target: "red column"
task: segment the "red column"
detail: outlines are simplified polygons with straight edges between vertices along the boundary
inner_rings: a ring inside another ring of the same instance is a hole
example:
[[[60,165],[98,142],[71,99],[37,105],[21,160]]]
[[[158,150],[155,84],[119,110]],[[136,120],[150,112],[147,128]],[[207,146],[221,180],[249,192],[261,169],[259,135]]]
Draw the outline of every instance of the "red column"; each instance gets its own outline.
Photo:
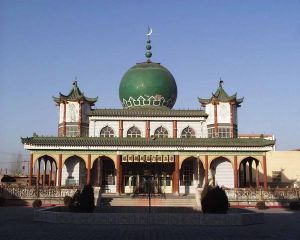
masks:
[[[59,154],[58,170],[58,186],[61,187],[62,183],[62,154]]]
[[[177,138],[177,120],[173,120],[173,138]]]
[[[45,160],[44,158],[44,169],[43,180],[43,184],[41,185],[45,186],[46,181],[46,177],[47,163],[47,159]]]
[[[51,186],[52,179],[53,169],[53,165],[52,167],[53,163],[54,162],[50,161],[50,168],[49,179],[48,186]]]
[[[91,172],[91,154],[88,154],[87,169],[87,184],[90,184],[91,180],[90,182]]]
[[[119,138],[123,138],[123,120],[119,120]]]
[[[258,189],[260,185],[259,184],[259,169],[258,171],[259,162],[257,162],[256,165],[256,186]]]
[[[175,155],[175,163],[174,178],[174,192],[175,194],[179,194],[179,155]]]
[[[40,183],[40,159],[38,159],[38,168],[37,181],[37,185],[41,184]]]
[[[238,188],[238,176],[237,161],[237,156],[234,156],[234,165],[233,163],[234,167],[234,188]]]
[[[96,162],[96,166],[97,170],[96,168],[97,175],[96,173],[97,177],[97,183],[96,181],[97,186],[100,186],[100,168],[101,170],[100,165],[100,158],[97,158]]]
[[[32,182],[33,172],[33,155],[31,152],[30,157],[29,172],[29,186],[32,186]]]
[[[252,187],[253,181],[252,180],[253,176],[252,171],[252,164],[253,160],[250,160],[249,163],[249,186]]]
[[[116,183],[116,190],[118,194],[121,194],[121,190],[122,176],[121,161],[121,155],[117,155],[116,164],[116,171],[117,175],[116,178],[117,176]]]
[[[148,120],[147,119],[145,123],[146,131],[146,139],[149,139],[150,137],[150,121]]]
[[[266,156],[263,156],[263,165],[264,179],[264,189],[267,190],[268,189],[267,182],[267,169]]]
[[[57,171],[57,165],[55,165],[54,179],[54,184],[55,188],[57,184],[57,173],[58,169]]]
[[[208,173],[209,169],[208,162],[208,155],[205,155],[205,183],[208,184]]]

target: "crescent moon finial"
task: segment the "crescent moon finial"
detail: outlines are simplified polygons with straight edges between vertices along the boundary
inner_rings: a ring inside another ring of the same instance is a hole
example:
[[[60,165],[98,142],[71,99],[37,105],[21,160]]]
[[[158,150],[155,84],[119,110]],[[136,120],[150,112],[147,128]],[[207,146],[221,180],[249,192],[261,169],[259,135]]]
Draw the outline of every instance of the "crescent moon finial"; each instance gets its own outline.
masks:
[[[148,33],[145,35],[149,37],[152,33],[152,29],[148,24]]]
[[[152,47],[151,44],[150,36],[152,33],[152,28],[150,28],[149,24],[148,26],[148,33],[146,34],[147,38],[147,42],[146,49],[147,50],[145,54],[145,55],[147,58],[147,62],[150,63],[151,61],[150,59],[152,55],[152,52],[150,51]]]

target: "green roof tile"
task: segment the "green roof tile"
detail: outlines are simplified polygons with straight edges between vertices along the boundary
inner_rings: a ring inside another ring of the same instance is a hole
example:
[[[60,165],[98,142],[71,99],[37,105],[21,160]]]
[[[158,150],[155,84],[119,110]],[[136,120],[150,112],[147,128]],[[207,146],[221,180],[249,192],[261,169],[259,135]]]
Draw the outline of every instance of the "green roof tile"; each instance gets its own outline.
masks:
[[[198,98],[200,103],[204,105],[208,104],[209,103],[214,99],[215,99],[221,102],[232,102],[232,101],[237,103],[237,105],[238,105],[243,102],[243,100],[244,98],[237,99],[237,93],[236,93],[231,96],[229,96],[223,88],[223,81],[221,80],[219,84],[219,86],[215,93],[212,93],[212,97],[208,99],[200,98]]]
[[[53,100],[57,103],[59,103],[64,100],[71,101],[77,101],[83,99],[87,102],[91,103],[89,104],[94,104],[98,99],[98,97],[94,98],[90,98],[83,95],[85,94],[82,92],[81,91],[77,85],[77,81],[74,81],[73,83],[73,87],[69,94],[67,95],[66,95],[59,93],[59,97],[54,97],[53,95]]]
[[[89,114],[89,116],[106,116],[137,117],[207,117],[208,115],[202,110],[176,110],[170,109],[166,107],[153,107],[150,106],[146,107],[137,107],[135,108],[133,107],[129,109],[98,109],[92,110]]]
[[[148,139],[142,138],[112,138],[90,137],[31,137],[27,138],[21,138],[23,144],[38,146],[105,146],[146,146],[153,147],[157,146],[164,147],[259,147],[272,146],[275,144],[275,140],[269,140],[261,138],[255,138],[251,139],[243,138],[188,138],[190,139],[182,138],[175,138],[177,139],[169,138]]]

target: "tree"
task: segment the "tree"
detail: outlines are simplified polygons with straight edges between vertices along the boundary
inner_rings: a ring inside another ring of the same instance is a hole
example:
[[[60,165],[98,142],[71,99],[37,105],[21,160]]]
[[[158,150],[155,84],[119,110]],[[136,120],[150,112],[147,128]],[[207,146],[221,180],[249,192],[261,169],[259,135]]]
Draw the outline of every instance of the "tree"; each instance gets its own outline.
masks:
[[[11,164],[11,173],[14,177],[14,175],[19,175],[21,174],[23,170],[22,166],[23,158],[22,154],[18,153],[16,157],[13,157]]]

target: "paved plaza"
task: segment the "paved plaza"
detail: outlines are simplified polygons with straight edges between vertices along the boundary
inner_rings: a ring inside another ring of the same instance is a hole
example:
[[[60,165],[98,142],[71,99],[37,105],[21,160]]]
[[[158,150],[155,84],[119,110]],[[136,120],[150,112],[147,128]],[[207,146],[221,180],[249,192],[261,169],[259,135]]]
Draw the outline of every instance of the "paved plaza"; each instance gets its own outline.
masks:
[[[269,209],[264,211],[265,215],[265,224],[245,226],[224,226],[220,227],[208,226],[179,226],[157,225],[84,225],[62,224],[54,224],[38,222],[33,222],[33,215],[34,209],[27,207],[0,207],[0,239],[6,240],[27,239],[50,240],[55,239],[60,240],[75,239],[73,240],[104,239],[156,239],[154,240],[163,239],[231,239],[281,239],[300,239],[300,211],[296,212],[292,212],[284,209]]]

